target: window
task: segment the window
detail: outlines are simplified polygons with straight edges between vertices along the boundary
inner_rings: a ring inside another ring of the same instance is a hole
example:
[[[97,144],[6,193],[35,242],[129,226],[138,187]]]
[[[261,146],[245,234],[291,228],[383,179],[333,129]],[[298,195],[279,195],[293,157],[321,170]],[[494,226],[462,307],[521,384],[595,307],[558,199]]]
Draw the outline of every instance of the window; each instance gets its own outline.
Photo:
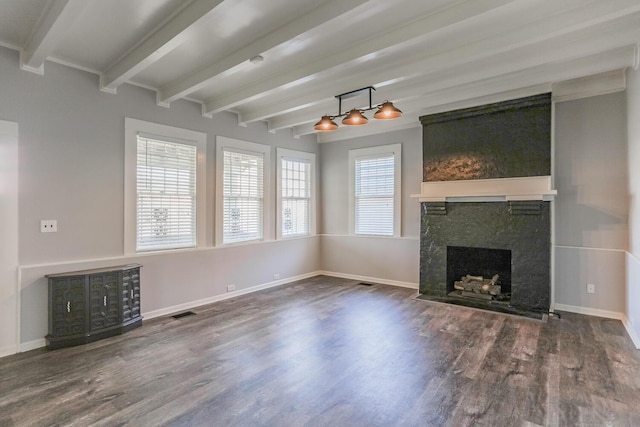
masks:
[[[277,224],[278,238],[300,237],[315,234],[315,154],[278,148],[277,153],[277,207],[278,217]]]
[[[359,149],[349,151],[350,177],[350,230],[352,234],[363,235],[400,236],[400,185],[401,143],[384,146]]]
[[[160,140],[139,134],[137,140],[137,251],[196,247],[196,182],[197,150],[195,146]]]
[[[201,133],[127,118],[125,124],[125,252],[130,253],[174,249],[194,248],[204,244],[205,221],[204,208],[204,180],[205,174],[204,167],[206,135]]]
[[[225,244],[259,240],[264,238],[267,226],[268,196],[269,159],[270,147],[262,145],[218,136],[217,145],[218,194],[217,227],[216,239],[218,243]]]

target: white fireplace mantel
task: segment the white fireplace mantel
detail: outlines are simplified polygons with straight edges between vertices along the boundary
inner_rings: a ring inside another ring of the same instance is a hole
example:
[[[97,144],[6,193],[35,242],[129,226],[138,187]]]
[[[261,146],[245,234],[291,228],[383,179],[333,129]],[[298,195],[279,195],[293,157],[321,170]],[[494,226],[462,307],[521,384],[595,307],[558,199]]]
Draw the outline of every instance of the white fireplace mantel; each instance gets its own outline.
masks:
[[[421,194],[412,194],[411,198],[416,198],[420,202],[468,202],[472,201],[482,202],[550,200],[557,194],[557,190],[552,189],[551,182],[551,176],[537,176],[533,177],[524,177],[470,180],[421,182]]]

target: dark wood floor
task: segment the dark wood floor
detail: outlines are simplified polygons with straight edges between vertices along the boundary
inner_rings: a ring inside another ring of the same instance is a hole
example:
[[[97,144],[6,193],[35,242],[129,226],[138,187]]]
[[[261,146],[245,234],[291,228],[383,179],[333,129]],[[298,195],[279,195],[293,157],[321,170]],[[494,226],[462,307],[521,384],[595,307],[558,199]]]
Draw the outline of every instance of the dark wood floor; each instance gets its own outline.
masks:
[[[576,426],[640,426],[640,351],[634,349],[620,322],[572,314],[544,322],[412,299],[416,291],[382,285],[364,286],[349,280],[319,277],[195,309],[196,315],[177,319],[169,317],[144,322],[144,326],[127,334],[83,346],[53,351],[39,350],[0,359],[0,426],[62,425],[211,426],[524,426],[547,425]]]

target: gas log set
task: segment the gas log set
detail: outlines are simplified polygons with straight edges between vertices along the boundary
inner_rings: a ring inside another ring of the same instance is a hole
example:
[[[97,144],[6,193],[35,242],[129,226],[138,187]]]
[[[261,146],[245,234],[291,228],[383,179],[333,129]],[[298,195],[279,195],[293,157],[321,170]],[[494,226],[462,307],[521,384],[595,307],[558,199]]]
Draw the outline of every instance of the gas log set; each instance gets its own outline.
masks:
[[[476,276],[467,274],[458,281],[454,281],[454,291],[450,292],[448,296],[455,297],[461,297],[477,299],[489,301],[492,300],[503,300],[508,299],[508,296],[502,293],[501,285],[499,283],[499,275],[497,274],[493,275],[491,279],[486,279],[482,276]]]

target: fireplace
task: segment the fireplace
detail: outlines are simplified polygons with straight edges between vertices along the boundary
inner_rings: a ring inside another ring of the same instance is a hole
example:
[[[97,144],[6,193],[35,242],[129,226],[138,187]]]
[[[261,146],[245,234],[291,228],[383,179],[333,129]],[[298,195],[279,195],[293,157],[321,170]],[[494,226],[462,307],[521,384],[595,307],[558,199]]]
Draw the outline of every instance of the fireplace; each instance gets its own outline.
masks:
[[[420,252],[420,293],[427,299],[516,314],[531,314],[547,312],[549,308],[550,292],[550,202],[540,201],[520,201],[516,202],[422,202],[422,211]],[[497,304],[495,298],[487,301],[457,298],[449,295],[454,288],[452,281],[466,274],[491,278],[495,273],[504,278],[511,297],[506,304]],[[486,259],[498,255],[501,259],[485,270],[468,271],[449,266],[450,248],[487,248],[476,252],[463,250],[471,268],[484,264]],[[455,276],[450,276],[452,268],[456,269]]]
[[[501,302],[509,305],[511,294],[511,251],[504,249],[447,246],[446,265],[446,278],[447,293],[448,297],[479,299],[485,301]]]
[[[556,192],[552,187],[550,172],[550,95],[546,94],[496,104],[421,117],[423,132],[424,175],[420,194],[414,195],[421,203],[420,270],[420,298],[539,318],[550,309],[551,257],[551,202]]]

